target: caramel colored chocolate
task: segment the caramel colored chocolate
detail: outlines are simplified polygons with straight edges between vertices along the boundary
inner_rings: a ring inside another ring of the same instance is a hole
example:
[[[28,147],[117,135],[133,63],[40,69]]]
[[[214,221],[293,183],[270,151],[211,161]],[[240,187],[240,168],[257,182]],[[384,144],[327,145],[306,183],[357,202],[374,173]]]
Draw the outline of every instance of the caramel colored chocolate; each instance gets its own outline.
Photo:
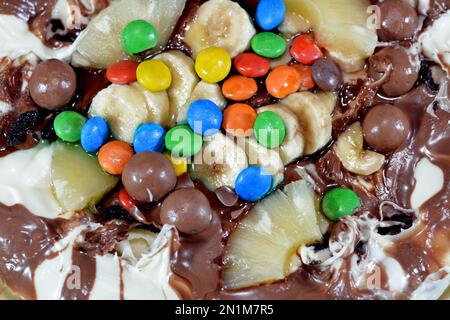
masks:
[[[209,225],[212,219],[212,212],[211,207],[207,198],[203,193],[193,188],[185,188],[177,190],[171,194],[163,201],[160,213],[160,217],[163,224],[169,224],[174,226],[181,232],[188,234],[196,234],[205,230]]]
[[[171,164],[164,155],[158,153],[142,152],[133,156],[125,166],[122,176],[122,181],[128,193],[135,199],[142,202],[152,202],[160,200],[176,187],[177,177],[172,165]]]
[[[41,107],[50,110],[57,110],[67,105],[71,100],[75,93],[77,84],[76,76],[75,72],[71,66],[57,59],[51,59],[39,63],[34,70],[30,80],[29,86],[30,94],[35,103]]]
[[[410,121],[404,111],[395,106],[386,104],[382,104],[373,107],[366,115],[363,122],[363,129],[364,137],[369,146],[376,150],[376,151],[384,153],[393,151],[399,147],[407,138],[411,130]]]
[[[418,78],[419,74],[419,65],[417,61],[414,61],[414,57],[409,55],[406,49],[400,46],[395,46],[391,47],[387,47],[379,51],[369,59],[369,76],[375,80],[379,80],[387,73],[387,77],[386,82],[381,86],[385,94],[390,97],[395,97],[406,93],[412,89]]]

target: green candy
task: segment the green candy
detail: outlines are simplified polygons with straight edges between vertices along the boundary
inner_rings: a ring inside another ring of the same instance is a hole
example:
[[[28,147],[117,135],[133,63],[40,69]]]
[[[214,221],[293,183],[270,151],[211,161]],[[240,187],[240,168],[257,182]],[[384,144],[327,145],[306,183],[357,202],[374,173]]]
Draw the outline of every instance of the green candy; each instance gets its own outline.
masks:
[[[336,222],[340,220],[340,218],[347,216],[351,216],[357,208],[359,208],[361,204],[360,199],[354,191],[350,189],[346,188],[339,187],[331,190],[326,193],[322,201],[322,208],[323,212],[328,219]]]
[[[168,131],[165,137],[165,145],[167,149],[171,152],[173,156],[178,157],[186,158],[191,157],[196,154],[201,150],[203,142],[202,136],[199,135],[193,132],[191,128],[187,125],[181,125],[173,128]]]
[[[257,34],[252,38],[251,45],[253,51],[259,55],[268,58],[277,58],[281,56],[285,53],[287,45],[285,40],[281,37],[271,32],[262,32]]]
[[[76,142],[80,140],[81,136],[82,128],[85,123],[87,119],[80,114],[74,111],[64,111],[58,115],[55,119],[53,124],[56,135],[62,140],[66,142]]]
[[[157,31],[154,26],[146,21],[142,20],[136,20],[129,23],[123,30],[121,38],[122,42],[123,49],[129,54],[136,54],[152,48],[156,46],[158,39],[158,35]]]
[[[286,135],[286,130],[285,123],[279,115],[274,112],[270,111],[264,111],[258,115],[254,124],[254,130],[258,143],[269,149],[277,147],[282,144]]]

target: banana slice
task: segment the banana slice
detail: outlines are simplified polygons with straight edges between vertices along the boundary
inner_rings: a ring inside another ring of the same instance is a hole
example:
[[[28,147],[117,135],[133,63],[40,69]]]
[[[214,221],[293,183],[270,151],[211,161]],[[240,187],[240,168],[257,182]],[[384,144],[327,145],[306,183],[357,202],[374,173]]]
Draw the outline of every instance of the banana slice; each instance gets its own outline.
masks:
[[[136,82],[129,85],[136,89],[145,97],[148,114],[147,122],[152,122],[160,124],[163,126],[168,126],[170,119],[170,108],[169,97],[166,91],[156,92],[151,92],[145,89],[139,84]]]
[[[236,2],[228,0],[210,0],[200,6],[194,19],[188,25],[184,41],[191,47],[194,58],[203,49],[213,46],[217,46],[226,49],[231,56],[234,57],[250,48],[250,42],[256,31],[247,12]]]
[[[305,154],[308,155],[313,154],[328,144],[332,137],[332,118],[329,111],[329,108],[319,96],[310,92],[302,92],[292,94],[280,102],[287,106],[290,110],[296,114],[303,132],[303,136],[305,140]]]
[[[173,126],[178,119],[180,114],[184,116],[187,112],[188,104],[191,94],[199,81],[194,68],[194,61],[180,51],[173,50],[162,53],[156,56],[154,59],[160,60],[166,63],[171,71],[173,80],[171,86],[168,90],[168,93],[170,101],[170,125]]]
[[[336,105],[338,97],[337,93],[335,92],[318,92],[317,94],[319,98],[320,98],[330,114],[332,114]]]
[[[338,157],[345,168],[351,172],[360,175],[368,176],[380,170],[385,161],[385,156],[373,151],[363,149],[363,141],[364,143],[362,128],[360,122],[355,122],[344,132],[339,137],[334,149]]]
[[[222,93],[221,87],[217,84],[210,84],[204,81],[200,81],[195,87],[191,94],[190,98],[184,107],[180,108],[180,111],[177,118],[177,123],[182,124],[186,123],[187,112],[192,102],[199,100],[208,99],[215,103],[222,111],[226,107],[227,101]]]
[[[89,24],[77,41],[76,46],[76,50],[72,57],[72,64],[76,66],[89,67],[105,69],[110,65],[126,57],[121,44],[121,33],[126,24],[134,20],[145,20],[151,22],[158,32],[158,44],[148,53],[159,51],[165,47],[186,4],[186,0],[119,0],[113,2],[105,9],[100,12]]]
[[[205,139],[203,150],[200,154],[201,158],[197,156],[194,162],[190,167],[190,173],[192,178],[201,180],[208,189],[214,191],[222,186],[226,186],[234,188],[236,178],[242,170],[248,167],[247,157],[245,151],[231,139],[219,132],[219,133]]]
[[[133,86],[113,84],[98,93],[93,100],[88,113],[90,117],[99,116],[107,120],[111,128],[114,138],[128,143],[132,143],[135,131],[138,126],[148,121],[150,117],[147,107],[146,99],[142,93]]]
[[[284,165],[286,165],[299,158],[304,154],[305,144],[305,140],[302,133],[302,129],[300,125],[299,121],[296,115],[287,107],[281,104],[274,104],[268,106],[262,107],[257,110],[259,114],[260,113],[266,111],[270,111],[274,112],[280,116],[285,123],[286,131],[286,136],[283,142],[279,147],[280,151],[280,155]]]
[[[259,166],[267,170],[271,174],[273,179],[272,184],[272,188],[274,188],[282,182],[284,178],[284,165],[282,160],[278,152],[274,150],[266,148],[258,143],[253,137],[245,139],[245,150],[247,154],[248,160],[249,165],[253,165]]]
[[[303,33],[308,33],[311,29],[311,25],[309,21],[308,21],[302,16],[292,11],[287,11],[285,17],[282,23],[277,29],[286,36],[291,37]]]

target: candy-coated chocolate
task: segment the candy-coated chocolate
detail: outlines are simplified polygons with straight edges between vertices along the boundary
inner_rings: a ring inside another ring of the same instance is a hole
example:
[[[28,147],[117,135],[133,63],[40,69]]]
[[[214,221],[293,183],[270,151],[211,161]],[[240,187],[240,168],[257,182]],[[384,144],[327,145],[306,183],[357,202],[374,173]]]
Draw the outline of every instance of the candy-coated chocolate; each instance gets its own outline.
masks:
[[[126,25],[122,33],[121,38],[123,49],[129,54],[136,54],[152,48],[157,44],[158,39],[158,35],[157,31],[154,26],[150,23],[144,20],[135,20]]]
[[[141,86],[150,91],[154,92],[158,92],[163,91],[169,88],[172,82],[172,75],[168,66],[164,62],[157,60],[148,60],[139,64],[136,73],[137,80]]]
[[[186,158],[175,157],[170,154],[170,152],[165,152],[164,154],[169,161],[172,165],[175,171],[177,176],[180,176],[187,172],[187,163]]]
[[[285,53],[286,49],[286,41],[282,37],[271,32],[262,32],[257,34],[252,38],[251,43],[251,47],[254,52],[263,57],[272,59],[277,58],[281,56]]]
[[[119,192],[118,196],[119,198],[119,202],[122,207],[129,212],[133,209],[136,205],[133,198],[129,195],[125,188],[122,188]]]
[[[203,144],[203,140],[201,135],[194,133],[191,128],[187,125],[182,125],[171,128],[168,132],[165,137],[165,142],[166,148],[170,151],[173,156],[178,157],[183,157],[188,158],[198,153],[201,149]]]
[[[279,115],[274,112],[270,111],[265,111],[260,113],[256,119],[254,126],[254,130],[258,143],[269,149],[277,147],[282,144],[286,135],[286,130],[285,123]]]
[[[137,80],[136,75],[136,70],[140,63],[132,60],[122,60],[108,67],[106,74],[107,79],[112,83],[121,84],[126,84],[134,82]]]
[[[354,191],[350,189],[338,187],[331,190],[327,192],[322,200],[322,208],[323,212],[328,219],[335,222],[339,221],[343,217],[350,216],[360,207],[361,203],[360,199]]]
[[[148,202],[159,201],[175,188],[177,180],[177,177],[175,171],[170,163],[164,155],[159,153],[146,152],[142,152],[133,156],[128,162],[123,170],[122,179],[123,185],[130,196],[134,199],[141,202]]]
[[[234,136],[241,137],[250,136],[253,132],[253,126],[255,122],[257,115],[256,111],[250,106],[246,104],[239,103],[228,106],[224,111],[222,127],[230,134]]]
[[[161,125],[154,123],[149,123],[139,126],[136,131],[133,142],[133,146],[136,153],[143,152],[162,152],[164,149],[164,143],[165,129]]]
[[[100,148],[98,155],[98,160],[100,165],[104,171],[110,174],[115,175],[120,175],[123,171],[126,164],[130,160],[134,153],[132,147],[128,144],[124,142],[120,141],[111,141]]]
[[[109,137],[109,128],[108,124],[106,120],[100,117],[96,116],[86,121],[82,129],[81,134],[81,144],[84,150],[90,153],[97,152],[105,143]]]
[[[258,24],[263,30],[271,30],[276,28],[284,21],[286,11],[286,7],[283,0],[260,0],[257,7],[255,17]]]
[[[212,218],[212,210],[207,197],[203,193],[196,189],[192,188],[185,188],[174,191],[163,201],[161,208],[160,215],[161,222],[164,224],[169,224],[175,226],[179,232],[187,234],[196,234],[202,232],[210,225]]]
[[[296,69],[299,74],[300,78],[300,90],[308,90],[314,88],[315,84],[315,83],[312,76],[312,67],[307,65],[299,64],[295,64],[291,66]]]
[[[239,197],[249,202],[253,202],[257,201],[261,199],[270,191],[272,184],[272,177],[268,171],[260,167],[253,166],[245,169],[239,174],[236,180],[235,185],[235,191]]]
[[[57,116],[54,120],[54,129],[57,136],[62,140],[68,142],[78,142],[81,138],[82,129],[86,121],[86,118],[80,114],[74,111],[64,111]]]
[[[65,106],[70,102],[74,95],[77,87],[77,80],[75,72],[71,66],[57,59],[50,59],[39,63],[34,69],[29,82],[29,88],[30,94],[34,102],[41,107],[50,110],[56,110]]]
[[[323,54],[321,50],[314,40],[312,36],[308,34],[304,34],[299,36],[295,38],[290,49],[290,53],[293,58],[297,61],[304,64],[308,65],[312,65],[315,61],[323,57]]]
[[[193,102],[189,108],[187,114],[187,120],[189,125],[194,132],[200,135],[207,136],[213,135],[219,131],[221,127],[223,117],[221,109],[211,100],[203,99],[205,100],[198,100]]]
[[[205,81],[209,83],[216,83],[221,81],[227,77],[231,69],[231,58],[229,54],[225,49],[218,47],[208,47],[210,48],[203,49],[198,55],[195,62],[195,69],[199,77]]]
[[[261,77],[265,76],[269,71],[271,66],[270,65],[270,60],[266,58],[260,56],[254,53],[243,53],[239,55],[234,59],[234,66],[237,71],[242,75],[248,77],[254,78]]]
[[[236,101],[244,101],[249,99],[255,95],[258,89],[257,83],[254,79],[236,75],[230,77],[223,83],[222,90],[223,95],[228,99]]]
[[[299,90],[301,83],[300,75],[297,70],[293,67],[289,66],[279,66],[270,72],[266,80],[266,87],[268,92],[273,96],[277,98],[286,98],[289,94],[297,92]]]
[[[325,91],[334,91],[338,89],[342,84],[343,80],[341,71],[339,67],[336,63],[329,59],[322,58],[315,61],[312,67],[312,73],[313,79],[319,88]]]

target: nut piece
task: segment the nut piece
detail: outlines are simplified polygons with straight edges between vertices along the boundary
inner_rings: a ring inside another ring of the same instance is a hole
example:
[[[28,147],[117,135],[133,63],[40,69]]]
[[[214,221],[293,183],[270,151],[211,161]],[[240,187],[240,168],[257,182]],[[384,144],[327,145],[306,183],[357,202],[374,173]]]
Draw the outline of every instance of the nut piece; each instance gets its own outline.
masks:
[[[384,163],[385,159],[384,155],[368,150],[363,150],[363,139],[362,128],[360,122],[355,122],[344,132],[339,137],[334,149],[343,166],[349,171],[356,174],[366,176],[370,175],[380,170]]]

